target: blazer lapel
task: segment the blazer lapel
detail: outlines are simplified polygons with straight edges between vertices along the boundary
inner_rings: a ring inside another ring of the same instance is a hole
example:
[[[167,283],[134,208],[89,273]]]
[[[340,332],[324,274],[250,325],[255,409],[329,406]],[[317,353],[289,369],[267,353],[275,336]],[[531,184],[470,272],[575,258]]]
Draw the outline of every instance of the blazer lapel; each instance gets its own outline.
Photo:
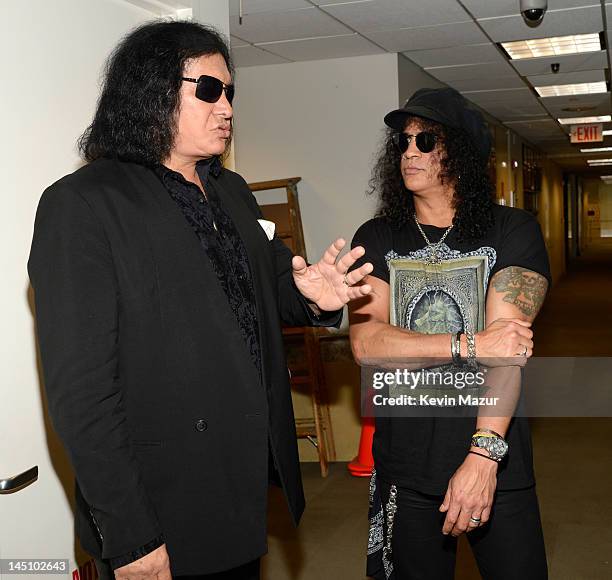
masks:
[[[238,232],[246,250],[255,293],[257,312],[263,383],[269,386],[269,375],[268,364],[266,360],[269,347],[266,327],[270,318],[266,313],[268,309],[276,306],[271,298],[276,295],[276,290],[273,286],[276,282],[273,258],[270,249],[270,242],[257,220],[257,216],[242,198],[243,192],[237,191],[223,178],[223,171],[218,179],[211,177],[209,184],[213,189],[221,204],[232,220]],[[251,195],[247,190],[246,194]]]

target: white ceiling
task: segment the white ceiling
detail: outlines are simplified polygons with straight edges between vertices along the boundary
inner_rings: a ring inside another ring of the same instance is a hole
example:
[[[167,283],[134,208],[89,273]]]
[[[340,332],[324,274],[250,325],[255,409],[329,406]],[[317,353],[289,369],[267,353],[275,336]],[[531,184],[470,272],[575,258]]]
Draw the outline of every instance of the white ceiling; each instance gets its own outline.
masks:
[[[568,142],[567,131],[556,122],[557,117],[612,114],[611,92],[598,95],[540,98],[531,87],[558,84],[609,80],[610,50],[570,56],[511,61],[498,46],[498,42],[586,33],[602,33],[612,47],[612,0],[548,0],[548,11],[538,27],[528,27],[519,13],[519,0],[242,0],[242,22],[240,22],[240,0],[229,0],[232,51],[236,66],[241,67],[398,51],[440,81],[454,87],[483,109],[527,139],[555,155],[564,166],[579,169],[586,168],[585,158]],[[181,8],[192,4],[189,0],[178,2],[154,0]],[[552,74],[551,63],[560,63],[559,74]],[[583,113],[566,109],[589,109]]]

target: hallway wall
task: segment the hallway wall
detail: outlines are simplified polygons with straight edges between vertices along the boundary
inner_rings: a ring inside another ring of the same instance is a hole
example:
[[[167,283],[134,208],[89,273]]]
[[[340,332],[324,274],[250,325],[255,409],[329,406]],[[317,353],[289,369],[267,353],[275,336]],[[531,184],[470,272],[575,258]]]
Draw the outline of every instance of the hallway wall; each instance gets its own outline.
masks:
[[[585,248],[589,246],[600,237],[601,233],[600,216],[600,197],[599,193],[602,182],[598,177],[593,178],[586,178],[582,179],[582,184],[583,188],[585,215],[583,215],[585,236],[584,234],[583,244]],[[589,215],[589,212],[593,212],[593,215]]]
[[[563,198],[563,176],[561,168],[553,161],[545,158],[543,166],[542,179],[542,187],[539,197],[539,205],[538,220],[541,226],[549,256],[554,285],[565,273],[565,232]],[[515,207],[524,208],[523,168],[522,149],[524,144],[531,145],[511,131],[508,140],[508,128],[496,124],[494,131],[496,154],[496,199],[503,199],[506,205],[511,205],[511,191],[514,191],[513,199]],[[510,141],[510,155],[508,151],[508,141]],[[514,167],[514,162],[518,162],[518,167]]]
[[[582,180],[584,195],[584,212],[585,248],[597,242],[602,238],[612,238],[612,185],[604,183],[600,178],[586,178]]]
[[[236,83],[239,88],[235,102],[235,146],[237,171],[249,182],[300,176],[302,180],[298,187],[307,254],[309,259],[316,260],[335,237],[344,236],[349,242],[359,225],[374,214],[375,201],[365,195],[375,154],[384,134],[383,116],[398,105],[398,55],[387,54],[240,68],[236,74]],[[262,203],[275,203],[274,197],[257,194]]]
[[[600,227],[601,237],[612,237],[612,185],[602,183],[600,184],[599,193],[600,223]]]
[[[563,176],[561,168],[552,160],[545,159],[542,178],[542,189],[540,193],[538,220],[541,226],[549,256],[553,285],[565,274],[565,229],[563,195]]]
[[[406,101],[411,97],[414,92],[420,88],[440,88],[447,86],[427,73],[421,68],[407,58],[402,53],[397,53],[398,65],[398,87],[399,93],[398,106],[403,106]]]

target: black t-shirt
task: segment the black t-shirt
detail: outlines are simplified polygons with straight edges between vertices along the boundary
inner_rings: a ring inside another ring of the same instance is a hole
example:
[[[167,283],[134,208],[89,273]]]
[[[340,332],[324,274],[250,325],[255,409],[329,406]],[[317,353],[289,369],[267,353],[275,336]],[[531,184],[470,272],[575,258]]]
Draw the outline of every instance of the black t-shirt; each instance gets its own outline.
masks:
[[[377,417],[373,449],[377,473],[383,480],[430,494],[444,494],[451,476],[465,459],[476,422],[475,417]],[[438,255],[443,259],[454,259],[466,256],[487,256],[485,286],[496,272],[510,266],[519,266],[541,274],[550,281],[549,262],[540,227],[534,216],[524,210],[496,205],[493,210],[494,224],[481,240],[474,242],[458,242],[456,230],[451,231],[439,249]],[[382,218],[374,218],[362,225],[353,238],[352,247],[362,245],[367,253],[356,265],[369,261],[375,266],[371,275],[389,283],[390,279],[388,260],[400,258],[421,259],[423,250],[427,245],[412,219],[402,229],[394,229]],[[498,489],[505,490],[527,487],[534,484],[531,441],[527,419],[523,417],[514,417],[506,435],[510,450],[498,470]],[[422,227],[432,244],[438,242],[446,229],[423,224]]]

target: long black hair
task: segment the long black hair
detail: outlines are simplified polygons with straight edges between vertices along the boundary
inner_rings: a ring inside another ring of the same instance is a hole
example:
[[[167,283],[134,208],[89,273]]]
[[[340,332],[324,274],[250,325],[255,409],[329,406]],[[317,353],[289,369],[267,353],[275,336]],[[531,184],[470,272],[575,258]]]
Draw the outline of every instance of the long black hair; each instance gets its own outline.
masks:
[[[486,161],[479,152],[475,144],[466,132],[418,117],[407,117],[406,126],[413,121],[419,124],[422,131],[430,131],[436,134],[442,150],[440,162],[441,167],[440,176],[441,182],[454,186],[454,195],[453,202],[455,210],[454,224],[459,240],[476,240],[482,237],[493,223],[493,196],[494,188],[489,175]],[[393,129],[388,129],[379,152],[369,183],[369,194],[377,194],[379,199],[377,214],[396,228],[401,228],[411,219],[414,212],[414,200],[413,193],[405,187],[400,168],[400,153],[392,141]]]
[[[234,72],[227,43],[221,34],[211,27],[188,21],[168,21],[158,20],[140,26],[129,33],[114,50],[107,61],[102,89],[93,121],[79,139],[78,144],[79,151],[84,160],[91,161],[103,157],[132,161],[150,166],[158,164],[169,156],[176,136],[181,81],[187,61],[201,56],[219,54],[223,57],[231,76]]]

